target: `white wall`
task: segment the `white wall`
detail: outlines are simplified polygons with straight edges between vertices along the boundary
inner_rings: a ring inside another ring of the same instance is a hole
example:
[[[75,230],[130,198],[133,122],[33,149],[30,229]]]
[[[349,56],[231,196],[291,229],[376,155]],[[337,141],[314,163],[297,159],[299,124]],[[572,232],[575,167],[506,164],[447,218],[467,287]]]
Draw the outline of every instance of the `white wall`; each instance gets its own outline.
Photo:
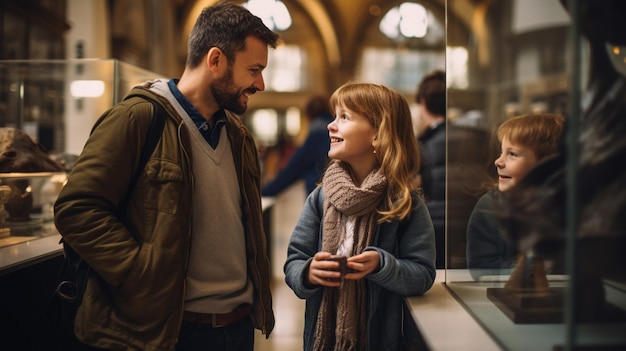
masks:
[[[561,4],[559,0],[515,0],[513,5],[512,32],[516,34],[547,28],[569,25],[570,21],[569,15]]]
[[[66,58],[69,60],[77,58],[77,44],[82,43],[82,54],[84,58],[107,58],[111,56],[107,0],[67,0],[67,19],[71,27],[66,38]],[[112,98],[106,94],[100,98],[85,98],[75,99],[69,92],[69,82],[78,79],[94,79],[101,78],[105,73],[89,69],[96,64],[80,67],[71,63],[67,71],[67,86],[65,118],[65,151],[72,154],[77,154],[81,152],[92,126],[102,112],[111,104]],[[113,79],[109,75],[106,79]]]

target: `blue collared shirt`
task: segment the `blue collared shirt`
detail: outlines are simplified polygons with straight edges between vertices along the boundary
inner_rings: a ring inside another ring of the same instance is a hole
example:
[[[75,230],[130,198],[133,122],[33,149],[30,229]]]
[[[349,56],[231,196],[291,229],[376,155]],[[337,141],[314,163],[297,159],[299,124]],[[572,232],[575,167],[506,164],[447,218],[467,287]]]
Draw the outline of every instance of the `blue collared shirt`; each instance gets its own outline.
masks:
[[[176,99],[197,127],[201,134],[210,146],[214,149],[216,148],[219,142],[219,136],[222,128],[226,123],[226,118],[225,111],[222,109],[218,110],[212,117],[213,121],[213,126],[211,126],[201,113],[194,107],[180,91],[177,87],[178,79],[170,79],[168,82],[168,87]]]

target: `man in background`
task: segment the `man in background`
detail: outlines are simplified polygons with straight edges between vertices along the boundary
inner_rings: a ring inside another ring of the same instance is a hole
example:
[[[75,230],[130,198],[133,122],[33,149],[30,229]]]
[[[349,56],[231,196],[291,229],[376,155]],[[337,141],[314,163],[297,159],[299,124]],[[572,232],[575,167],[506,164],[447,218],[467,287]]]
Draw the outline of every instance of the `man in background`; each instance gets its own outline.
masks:
[[[276,177],[263,187],[262,192],[262,196],[276,196],[298,180],[304,179],[306,188],[307,195],[314,189],[319,181],[328,161],[328,154],[330,142],[327,126],[333,119],[329,107],[328,99],[317,95],[311,98],[307,103],[305,109],[305,114],[310,121],[308,134],[303,144],[294,153],[290,158],[287,164],[276,176]]]
[[[436,264],[437,269],[445,268],[445,190],[446,158],[446,81],[445,72],[437,70],[426,75],[418,86],[415,100],[418,105],[419,114],[418,137],[422,162],[420,169],[421,183],[427,205],[429,209],[435,230],[437,255]]]

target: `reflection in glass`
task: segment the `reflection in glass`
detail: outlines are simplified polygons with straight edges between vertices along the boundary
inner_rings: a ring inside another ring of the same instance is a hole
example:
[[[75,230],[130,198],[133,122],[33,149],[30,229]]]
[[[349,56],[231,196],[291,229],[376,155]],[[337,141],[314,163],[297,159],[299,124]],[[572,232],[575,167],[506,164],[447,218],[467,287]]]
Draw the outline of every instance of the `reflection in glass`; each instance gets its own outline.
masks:
[[[516,0],[467,2],[463,0],[447,0],[447,46],[467,48],[467,85],[450,86],[448,90],[448,109],[456,114],[448,130],[447,245],[446,286],[505,350],[622,349],[626,346],[626,284],[624,254],[624,162],[606,162],[614,155],[624,155],[622,139],[626,129],[623,116],[626,112],[623,56],[625,3],[621,1],[555,0]],[[493,161],[498,155],[496,129],[513,116],[534,112],[546,112],[564,115],[569,127],[579,121],[581,130],[562,140],[571,157],[580,146],[581,159],[558,157],[537,165],[525,180],[533,186],[517,187],[525,195],[512,197],[492,210],[502,215],[506,226],[499,232],[524,254],[517,257],[515,272],[501,271],[475,282],[467,268],[465,250],[467,246],[465,235],[469,214],[466,208],[472,208],[488,188],[481,186],[494,180]],[[522,294],[509,293],[499,294],[511,276],[520,273],[521,279],[528,271],[544,281],[534,281],[534,288]],[[484,137],[477,140],[472,150],[478,162],[468,165],[469,152],[458,146],[456,126],[483,132]],[[562,275],[555,265],[559,255],[565,253],[573,258]],[[571,186],[565,164],[578,167],[579,186]],[[566,7],[574,4],[584,10],[579,21],[572,21]],[[581,227],[566,237],[565,222],[566,217]],[[570,31],[582,30],[585,38],[569,37]],[[577,94],[580,87],[589,87],[580,100]],[[538,251],[553,262],[537,259]]]

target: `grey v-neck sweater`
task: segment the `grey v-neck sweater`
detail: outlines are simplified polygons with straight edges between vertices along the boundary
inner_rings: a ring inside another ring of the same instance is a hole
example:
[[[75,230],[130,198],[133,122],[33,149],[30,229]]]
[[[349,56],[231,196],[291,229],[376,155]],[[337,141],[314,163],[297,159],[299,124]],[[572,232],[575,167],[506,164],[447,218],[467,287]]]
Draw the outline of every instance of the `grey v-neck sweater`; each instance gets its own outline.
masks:
[[[187,276],[187,285],[185,301],[185,310],[203,313],[224,313],[229,312],[242,303],[253,303],[253,286],[248,279],[244,231],[242,223],[241,196],[229,139],[225,127],[221,130],[218,146],[214,150],[206,141],[188,116],[184,116],[184,121],[190,131],[192,162],[194,176],[193,215],[190,261]]]

